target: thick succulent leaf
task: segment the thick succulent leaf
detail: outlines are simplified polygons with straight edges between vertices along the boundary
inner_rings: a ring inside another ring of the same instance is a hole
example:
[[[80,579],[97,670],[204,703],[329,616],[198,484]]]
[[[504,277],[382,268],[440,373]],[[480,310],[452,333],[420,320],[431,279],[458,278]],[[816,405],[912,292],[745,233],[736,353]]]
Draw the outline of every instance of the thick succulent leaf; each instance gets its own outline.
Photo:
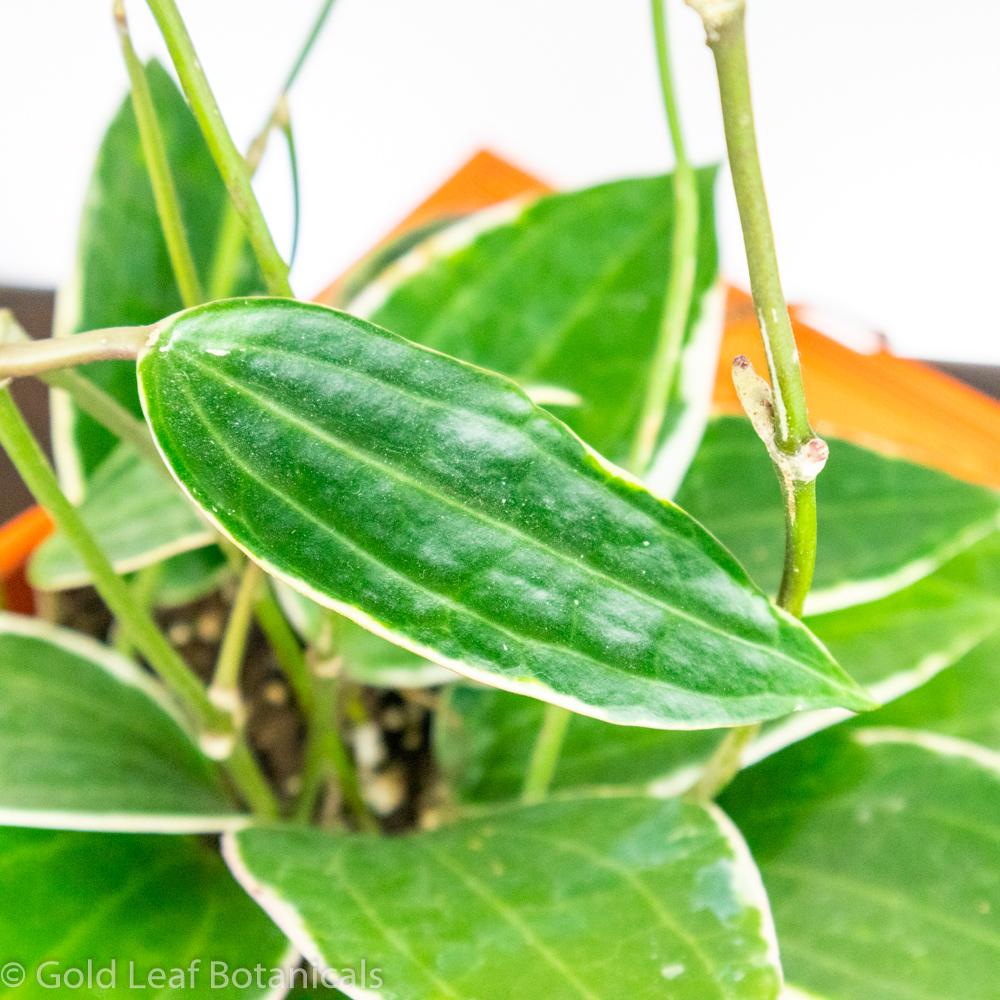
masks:
[[[512,377],[601,453],[620,465],[627,460],[640,413],[662,313],[671,259],[671,234],[675,213],[671,177],[654,177],[613,182],[584,190],[501,206],[470,217],[426,240],[386,269],[347,308],[415,341]],[[658,491],[671,496],[697,446],[707,417],[722,322],[714,216],[713,188],[716,169],[698,171],[700,215],[695,288],[674,400],[666,415],[661,452],[647,480]]]
[[[0,824],[84,830],[171,832],[206,832],[243,826],[248,818],[239,814],[221,785],[212,764],[199,751],[170,708],[156,682],[132,662],[82,636],[30,618],[0,612]]]
[[[90,179],[80,225],[75,273],[69,285],[62,291],[57,320],[57,334],[67,334],[103,327],[152,323],[180,309],[181,303],[159,222],[130,97],[126,96],[103,138]],[[194,258],[203,279],[207,278],[226,201],[227,193],[195,120],[173,79],[159,63],[152,61],[147,71]],[[115,440],[106,429],[62,400],[59,405],[55,439],[61,472],[67,479],[88,478],[114,448]],[[138,414],[133,367],[128,361],[112,361],[91,365],[80,371]],[[248,251],[244,251],[235,295],[263,288]]]
[[[315,966],[355,971],[363,958],[383,971],[383,999],[536,997],[565,998],[767,998],[779,995],[780,977],[766,899],[738,833],[718,810],[680,802],[633,799],[548,803],[456,823],[438,831],[389,840],[328,834],[304,829],[259,829],[227,837],[224,853],[238,879]]]
[[[357,682],[376,687],[413,689],[446,684],[458,679],[455,673],[384,639],[360,627],[349,619],[338,616],[337,623],[336,645],[344,674]],[[308,643],[315,640],[320,636],[325,609],[286,584],[279,582],[276,588],[278,599],[289,620],[302,638]]]
[[[873,601],[920,579],[960,551],[996,530],[1000,522],[1000,498],[996,492],[956,480],[942,472],[877,453],[843,441],[830,440],[831,457],[819,481],[819,534],[816,576],[805,610],[811,614]],[[726,416],[712,421],[676,501],[706,525],[741,561],[754,580],[768,592],[776,592],[783,562],[784,512],[777,482],[768,457],[746,419]]]
[[[125,574],[188,551],[206,546],[216,536],[211,527],[193,508],[173,482],[127,445],[119,445],[94,473],[85,497],[79,507],[79,513],[118,573]],[[36,550],[29,564],[29,581],[39,590],[56,591],[83,586],[90,582],[90,574],[71,540],[57,530]]]
[[[884,704],[900,697],[899,708],[914,702],[911,724],[935,728],[923,714],[936,703],[931,691],[955,691],[949,698],[942,695],[938,718],[953,704],[968,709],[957,661],[1000,629],[1000,537],[995,536],[976,545],[922,581],[879,601],[807,619],[809,626],[876,699]],[[458,793],[470,801],[499,801],[517,796],[542,719],[543,706],[502,692],[463,686],[455,689],[437,719],[436,743]],[[615,786],[670,795],[684,790],[721,736],[715,732],[668,733],[608,726],[595,719],[572,718],[552,785],[559,792]],[[746,753],[755,761],[813,733],[851,717],[849,712],[833,709],[802,713],[767,725]],[[891,705],[859,719],[859,724],[899,718]],[[995,698],[983,698],[976,707],[985,724]],[[983,676],[982,685],[989,685],[993,677]]]
[[[1000,623],[997,633],[968,653],[950,669],[940,674],[927,684],[872,715],[880,725],[924,729],[976,743],[1000,753]]]
[[[760,867],[772,902],[788,981],[829,1000],[897,1000],[901,997],[984,1000],[997,997],[997,969],[1000,965],[1000,878],[997,871],[997,848],[1000,843],[1000,755],[944,737],[890,729],[863,729],[854,733],[809,740],[745,772],[724,796],[723,805],[742,830]]]
[[[508,380],[405,341],[368,323],[320,306],[278,299],[247,299],[199,307],[165,321],[138,362],[145,412],[167,464],[192,498],[222,530],[271,572],[314,599],[420,655],[476,679],[623,724],[693,728],[772,717],[800,708],[838,705],[865,709],[868,700],[803,626],[768,603],[725,549],[684,512],[619,475]]]
[[[141,996],[210,1000],[217,997],[246,1000],[276,996],[267,979],[287,980],[294,955],[286,939],[235,884],[212,846],[194,838],[103,834],[0,828],[0,954],[5,986],[14,987],[9,961],[23,968],[23,984],[10,990],[10,997],[38,1000],[60,995],[119,1000]],[[261,966],[260,984],[240,989],[232,981]],[[157,981],[155,969],[172,978]],[[76,970],[82,970],[83,981],[76,980]]]

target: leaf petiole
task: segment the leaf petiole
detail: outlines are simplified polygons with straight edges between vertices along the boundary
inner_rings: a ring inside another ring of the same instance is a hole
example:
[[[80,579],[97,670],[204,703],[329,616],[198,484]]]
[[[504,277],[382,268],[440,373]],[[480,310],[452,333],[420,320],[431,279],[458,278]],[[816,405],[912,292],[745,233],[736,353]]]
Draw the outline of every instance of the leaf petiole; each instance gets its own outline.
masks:
[[[247,165],[231,137],[176,4],[175,0],[147,0],[148,5],[161,30],[186,95],[204,136],[210,152],[226,185],[235,209],[242,220],[246,234],[270,293],[277,296],[292,297],[287,266],[275,244],[251,184]]]
[[[52,388],[64,391],[71,397],[78,407],[116,436],[132,445],[138,452],[162,469],[162,463],[145,423],[137,419],[116,400],[88,379],[70,369],[39,373],[38,377]],[[16,342],[32,342],[30,338],[8,310],[0,310],[0,344]],[[0,349],[0,359],[4,351]]]
[[[103,360],[126,359],[135,360],[153,329],[150,325],[99,329],[72,336],[10,342],[0,345],[0,380],[42,375],[47,373]]]
[[[249,176],[253,177],[265,152],[272,132],[279,128],[284,131],[288,144],[292,176],[295,222],[290,261],[294,260],[297,241],[299,209],[299,184],[295,146],[292,137],[287,101],[289,93],[323,29],[336,0],[325,0],[264,124],[249,145],[245,159]],[[209,281],[209,296],[212,300],[226,297],[230,294],[234,284],[244,237],[243,225],[231,199],[227,203],[219,233]]]
[[[657,342],[630,457],[630,468],[640,474],[648,468],[655,454],[676,377],[693,295],[697,266],[698,223],[699,211],[696,177],[687,155],[671,71],[666,16],[666,0],[650,0],[662,98],[675,159],[673,182],[675,213],[668,281]]]
[[[180,295],[185,307],[191,307],[205,301],[183,219],[178,194],[173,178],[151,91],[145,70],[134,48],[129,31],[123,0],[115,0],[113,10],[122,50],[131,85],[131,97],[143,152],[159,219]]]
[[[240,676],[257,597],[263,580],[263,570],[251,560],[246,560],[223,638],[208,695],[213,704],[231,717],[235,726],[238,730],[245,720],[240,691]]]
[[[527,770],[520,800],[525,803],[534,803],[543,800],[546,796],[556,770],[567,730],[572,719],[572,714],[569,710],[553,704],[546,704],[542,723]]]

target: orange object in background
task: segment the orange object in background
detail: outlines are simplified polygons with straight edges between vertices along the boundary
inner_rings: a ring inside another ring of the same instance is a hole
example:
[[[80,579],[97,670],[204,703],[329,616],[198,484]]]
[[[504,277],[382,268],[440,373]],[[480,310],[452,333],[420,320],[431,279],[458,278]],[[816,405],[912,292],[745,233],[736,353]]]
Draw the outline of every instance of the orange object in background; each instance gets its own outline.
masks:
[[[941,469],[966,480],[1000,488],[1000,403],[959,381],[923,363],[898,358],[885,351],[870,355],[857,353],[796,319],[793,307],[792,318],[801,361],[811,422],[819,435],[838,436],[880,451],[899,455]],[[726,323],[714,393],[714,404],[720,412],[741,413],[728,368],[733,357],[745,353],[761,372],[766,372],[766,361],[752,302],[748,294],[731,288],[728,299]]]
[[[793,322],[804,373],[811,420],[818,433],[839,437],[943,469],[963,479],[1000,488],[1000,404],[960,382],[924,364],[897,358],[885,352],[873,355],[860,355],[794,318]],[[384,238],[379,247],[411,229],[446,215],[462,215],[515,197],[552,191],[543,182],[485,150],[474,156]],[[751,300],[744,292],[731,288],[713,400],[718,412],[740,412],[730,378],[731,359],[746,354],[762,373],[767,368]],[[6,607],[24,611],[31,610],[31,595],[23,576],[23,566],[32,550],[51,532],[51,523],[44,512],[35,507],[0,529],[0,579],[4,585]],[[318,294],[317,302],[335,302],[342,277]]]
[[[797,320],[791,310],[804,375],[810,416],[817,433],[841,437],[872,448],[939,468],[960,478],[1000,488],[1000,404],[928,365],[895,357],[886,352],[870,355],[859,354]],[[473,157],[387,236],[380,246],[411,229],[445,215],[456,215],[485,208],[510,198],[552,191],[544,183],[495,155],[482,150]],[[729,289],[726,322],[713,399],[718,412],[741,412],[730,378],[731,360],[742,353],[749,356],[760,373],[766,373],[766,362],[751,299],[744,291]],[[322,302],[334,302],[341,278],[316,297]]]
[[[10,610],[28,613],[33,612],[33,600],[30,588],[24,577],[24,567],[31,553],[54,529],[47,512],[36,506],[26,511],[6,524],[0,531],[0,582],[3,588],[3,606]]]

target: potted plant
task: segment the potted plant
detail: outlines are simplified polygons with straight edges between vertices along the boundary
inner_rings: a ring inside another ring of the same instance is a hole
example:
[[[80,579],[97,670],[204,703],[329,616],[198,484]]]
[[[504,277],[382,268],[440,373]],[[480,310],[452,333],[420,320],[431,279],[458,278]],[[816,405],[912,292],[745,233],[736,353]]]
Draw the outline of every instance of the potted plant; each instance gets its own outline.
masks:
[[[149,0],[181,83],[134,53],[122,7],[115,10],[132,91],[102,142],[81,229],[78,268],[51,340],[25,341],[13,317],[3,319],[0,379],[39,376],[53,387],[57,476],[4,388],[0,393],[0,442],[47,514],[31,514],[19,552],[8,539],[5,574],[23,559],[44,615],[0,614],[0,982],[19,994],[207,996],[563,997],[992,996],[997,943],[998,722],[991,709],[997,664],[998,497],[990,487],[812,429],[792,322],[782,294],[755,146],[740,3],[694,1],[717,65],[731,169],[746,239],[754,309],[735,296],[722,354],[733,389],[716,384],[725,291],[719,284],[712,204],[718,170],[689,164],[670,72],[664,4],[650,4],[675,172],[549,195],[523,174],[482,198],[449,191],[320,298],[336,305],[298,301],[249,182],[272,131],[291,133],[286,99],[315,31],[247,156],[235,149],[173,0]],[[976,445],[937,450],[906,421],[855,424],[834,391],[822,400],[822,425],[964,472]],[[907,368],[929,395],[904,401],[907,412],[958,405],[997,421],[993,405]],[[743,345],[751,324],[765,347],[756,365]]]

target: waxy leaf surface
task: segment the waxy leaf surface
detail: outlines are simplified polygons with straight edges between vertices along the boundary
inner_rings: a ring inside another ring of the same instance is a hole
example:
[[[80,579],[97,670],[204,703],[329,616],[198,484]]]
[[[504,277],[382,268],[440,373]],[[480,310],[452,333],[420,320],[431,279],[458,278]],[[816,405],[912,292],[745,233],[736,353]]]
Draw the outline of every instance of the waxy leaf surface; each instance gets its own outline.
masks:
[[[815,580],[805,607],[808,615],[873,601],[920,579],[976,541],[994,533],[1000,523],[1000,496],[994,491],[959,481],[942,472],[832,438],[829,463],[818,480],[818,548]],[[711,421],[676,501],[712,531],[739,558],[753,579],[769,593],[777,592],[783,563],[784,507],[770,460],[746,418],[726,417]]]
[[[88,833],[0,828],[0,962],[11,999],[40,1000],[57,996],[109,1000],[156,996],[157,1000],[262,1000],[276,995],[267,977],[278,977],[295,956],[286,939],[234,883],[212,845],[193,838]],[[11,978],[11,961],[23,968],[23,983],[17,986]],[[249,972],[253,978],[249,987],[238,985]],[[259,965],[261,985],[252,971]],[[183,974],[168,980],[176,969]]]
[[[188,493],[221,530],[278,577],[364,626],[444,666],[474,678],[623,724],[694,728],[779,716],[798,708],[840,705],[862,709],[872,704],[802,625],[768,603],[725,549],[684,512],[623,478],[511,382],[324,307],[277,299],[248,299],[196,308],[163,322],[138,364],[146,414],[167,464]]]
[[[1000,537],[984,540],[919,582],[882,600],[807,619],[807,624],[872,696],[887,707],[859,717],[858,724],[916,725],[964,735],[1000,730],[992,688],[998,676],[977,652],[1000,630]],[[436,721],[437,748],[459,794],[470,801],[501,801],[518,795],[542,719],[544,706],[503,692],[464,685],[452,690]],[[570,721],[552,785],[557,793],[611,787],[675,795],[690,785],[703,762],[722,736],[717,732],[668,733],[610,726],[592,718],[576,717]],[[836,708],[803,713],[768,724],[747,750],[747,759],[756,760],[851,716]],[[964,664],[971,649],[975,666]]]
[[[997,969],[1000,964],[1000,877],[996,866],[1000,839],[1000,755],[944,737],[892,729],[866,729],[808,740],[741,774],[721,803],[743,832],[762,873],[774,912],[786,976],[791,984],[828,1000],[898,1000],[902,997],[989,1000],[997,996]]]
[[[737,832],[716,808],[638,798],[551,803],[459,822],[437,831],[388,840],[281,828],[246,831],[227,839],[225,853],[237,878],[315,966],[357,972],[363,959],[381,970],[383,1000],[505,1000],[512,997],[700,999],[776,998],[781,983],[767,906],[754,866]],[[344,985],[347,995],[362,996]]]
[[[670,268],[675,207],[671,176],[625,180],[488,209],[431,236],[386,269],[346,308],[417,342],[510,376],[608,459],[623,465],[630,455],[658,335]],[[698,171],[699,221],[695,285],[682,356],[660,443],[660,456],[646,480],[668,496],[674,491],[698,443],[707,417],[722,325],[722,296],[716,284],[718,273],[713,191],[715,168]]]
[[[215,537],[212,528],[191,507],[175,483],[126,445],[120,445],[95,472],[78,511],[118,573],[125,574],[191,550],[205,547]],[[29,578],[33,586],[41,590],[56,591],[83,586],[90,582],[90,575],[72,541],[57,530],[36,550],[29,564]]]
[[[0,824],[87,830],[171,832],[207,832],[244,825],[248,818],[240,815],[221,785],[212,764],[201,753],[170,709],[155,681],[132,662],[82,636],[30,618],[0,612]]]
[[[873,718],[881,725],[923,729],[974,742],[1000,754],[1000,623],[996,633],[964,656],[950,669],[936,676],[929,683],[873,714]]]
[[[104,327],[153,323],[182,307],[159,221],[130,96],[126,96],[103,138],[90,179],[80,225],[75,273],[61,295],[56,332],[66,334]],[[192,252],[204,284],[209,273],[227,197],[226,190],[185,99],[167,71],[156,61],[150,62],[147,73]],[[61,400],[56,423],[56,452],[61,474],[69,480],[89,477],[114,448],[117,440],[101,425]],[[80,370],[138,415],[139,411],[132,363],[108,360]],[[244,249],[235,295],[262,288],[249,253]]]

